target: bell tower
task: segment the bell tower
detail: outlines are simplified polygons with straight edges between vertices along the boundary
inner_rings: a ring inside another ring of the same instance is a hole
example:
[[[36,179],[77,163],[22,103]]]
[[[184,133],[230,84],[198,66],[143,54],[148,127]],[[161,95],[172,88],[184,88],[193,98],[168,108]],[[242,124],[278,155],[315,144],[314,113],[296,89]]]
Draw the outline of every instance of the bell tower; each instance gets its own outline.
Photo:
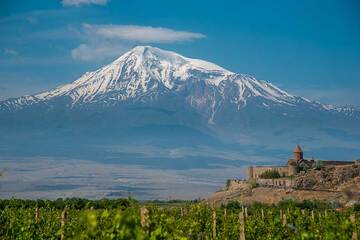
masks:
[[[299,145],[298,145],[294,148],[293,153],[293,159],[297,161],[304,159],[303,158],[303,151]]]

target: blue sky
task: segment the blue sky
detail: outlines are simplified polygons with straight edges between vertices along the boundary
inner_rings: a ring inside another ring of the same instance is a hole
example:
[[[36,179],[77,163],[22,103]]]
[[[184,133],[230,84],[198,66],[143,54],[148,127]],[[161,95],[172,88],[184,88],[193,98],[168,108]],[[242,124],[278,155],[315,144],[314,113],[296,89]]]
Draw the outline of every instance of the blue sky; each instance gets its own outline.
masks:
[[[100,0],[37,0],[27,1],[1,0],[0,8],[0,98],[12,97],[39,92],[74,80],[86,71],[93,70],[115,58],[136,45],[150,45],[175,51],[185,56],[209,60],[235,72],[252,74],[259,79],[267,80],[290,92],[327,103],[360,105],[360,4],[356,0],[331,1],[286,0],[280,1],[194,1],[184,0],[180,1]]]

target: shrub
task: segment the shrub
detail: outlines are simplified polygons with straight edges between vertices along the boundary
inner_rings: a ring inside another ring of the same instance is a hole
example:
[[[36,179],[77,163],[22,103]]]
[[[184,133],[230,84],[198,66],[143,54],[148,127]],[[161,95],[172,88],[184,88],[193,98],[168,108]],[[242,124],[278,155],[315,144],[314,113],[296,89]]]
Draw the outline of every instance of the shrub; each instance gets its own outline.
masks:
[[[251,179],[247,182],[250,184],[250,188],[252,189],[258,187],[259,185],[256,181],[255,179]]]
[[[226,188],[229,188],[230,187],[231,179],[227,179],[226,184]]]
[[[354,211],[359,212],[360,212],[360,203],[358,203],[354,205]]]
[[[243,205],[241,204],[239,203],[241,202],[235,201],[229,201],[231,202],[227,203],[226,208],[233,211],[241,209]]]
[[[279,178],[281,177],[280,173],[276,170],[268,170],[259,175],[260,178],[267,179],[272,179]]]

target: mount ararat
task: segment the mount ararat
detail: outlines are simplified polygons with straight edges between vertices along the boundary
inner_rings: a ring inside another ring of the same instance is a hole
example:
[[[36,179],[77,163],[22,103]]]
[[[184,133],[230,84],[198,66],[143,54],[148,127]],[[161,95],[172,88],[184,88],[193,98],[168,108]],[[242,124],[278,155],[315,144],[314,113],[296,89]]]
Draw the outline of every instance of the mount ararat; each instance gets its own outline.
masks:
[[[276,156],[286,156],[293,145],[300,143],[311,152],[319,153],[323,157],[337,159],[342,157],[353,158],[360,156],[360,107],[338,107],[324,104],[291,94],[266,81],[260,81],[249,75],[234,73],[212,63],[201,60],[188,58],[175,53],[148,46],[137,46],[111,63],[95,71],[87,72],[74,82],[34,95],[8,99],[0,101],[0,129],[3,133],[1,139],[0,153],[5,154],[20,152],[27,154],[56,154],[61,155],[69,152],[78,154],[86,152],[81,146],[115,145],[120,144],[154,145],[164,147],[182,147],[207,146],[218,149],[245,152],[249,154],[254,153],[264,156],[271,152]]]

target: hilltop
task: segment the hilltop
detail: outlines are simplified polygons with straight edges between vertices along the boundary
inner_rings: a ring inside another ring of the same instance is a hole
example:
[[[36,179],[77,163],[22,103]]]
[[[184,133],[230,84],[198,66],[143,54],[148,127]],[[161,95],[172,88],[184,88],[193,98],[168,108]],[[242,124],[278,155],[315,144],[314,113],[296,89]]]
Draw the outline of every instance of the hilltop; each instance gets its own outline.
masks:
[[[317,161],[304,159],[302,150],[298,145],[294,150],[294,157],[288,161],[288,166],[269,166],[249,167],[248,171],[249,175],[247,180],[229,180],[226,187],[207,198],[206,201],[217,204],[222,204],[231,201],[238,201],[249,204],[254,202],[269,203],[277,203],[284,200],[293,200],[301,202],[305,200],[314,200],[333,201],[348,206],[352,205],[360,200],[360,159],[352,162],[346,161]]]

